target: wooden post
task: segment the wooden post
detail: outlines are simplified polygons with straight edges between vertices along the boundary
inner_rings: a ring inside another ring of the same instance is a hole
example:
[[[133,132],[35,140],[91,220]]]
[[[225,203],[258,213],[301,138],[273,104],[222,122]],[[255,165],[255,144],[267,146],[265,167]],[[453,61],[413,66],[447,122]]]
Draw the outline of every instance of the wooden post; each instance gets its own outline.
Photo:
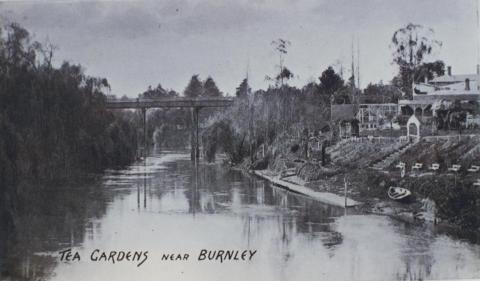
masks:
[[[199,113],[200,109],[201,108],[197,107],[194,109],[195,121],[195,155],[196,159],[198,159],[200,154],[199,145]]]
[[[194,112],[194,108],[191,108],[191,118],[190,135],[191,153],[191,161],[194,161],[195,159],[195,139],[194,141],[195,135],[194,130],[195,130],[194,126],[195,122]]]
[[[140,208],[140,186],[137,182],[137,210],[141,209]]]
[[[147,185],[147,181],[146,176],[147,178],[146,169],[146,157],[144,160],[144,170],[143,179],[143,183],[144,191],[143,189],[144,195],[144,199],[143,197],[144,201],[144,209],[146,209],[147,205],[147,198],[146,194],[147,188],[146,189]]]
[[[457,171],[454,171],[454,186],[456,189],[457,185],[457,179],[456,181],[457,177]]]
[[[146,112],[146,108],[142,107],[143,121],[143,130],[144,138],[143,143],[144,147],[143,156],[145,159],[147,155],[147,129]]]
[[[200,108],[198,107],[193,107],[191,110],[192,123],[191,130],[191,161],[195,161],[195,165],[197,163],[196,161],[199,157],[200,153],[199,152],[199,119],[198,117]]]
[[[254,145],[254,130],[253,121],[254,109],[253,102],[251,102],[250,106],[250,110],[249,129],[249,139],[250,145],[249,143],[250,155],[250,160],[252,164],[254,161],[254,153],[253,149]]]
[[[344,178],[344,197],[345,203],[344,201],[345,210],[347,207],[347,180],[345,176]]]

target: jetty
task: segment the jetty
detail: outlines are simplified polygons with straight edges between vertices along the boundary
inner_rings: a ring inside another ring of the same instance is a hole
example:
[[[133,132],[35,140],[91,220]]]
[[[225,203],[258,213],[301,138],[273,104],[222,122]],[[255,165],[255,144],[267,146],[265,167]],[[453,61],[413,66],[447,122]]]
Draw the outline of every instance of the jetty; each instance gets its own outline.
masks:
[[[340,207],[352,207],[357,206],[363,204],[361,203],[349,198],[345,200],[345,196],[340,196],[336,194],[328,192],[321,192],[315,191],[302,185],[297,184],[283,180],[278,176],[274,176],[265,171],[260,170],[256,170],[252,172],[259,177],[267,180],[273,184],[282,188],[288,191],[301,194],[309,197],[317,201],[330,205]]]

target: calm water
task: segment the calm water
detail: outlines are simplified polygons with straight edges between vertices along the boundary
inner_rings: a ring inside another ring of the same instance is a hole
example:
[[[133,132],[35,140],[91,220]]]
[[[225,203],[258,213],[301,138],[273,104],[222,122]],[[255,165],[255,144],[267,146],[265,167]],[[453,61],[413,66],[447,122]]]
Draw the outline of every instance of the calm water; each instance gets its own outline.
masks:
[[[169,153],[150,157],[145,162],[120,171],[107,171],[100,183],[84,187],[48,187],[23,208],[31,211],[19,220],[17,231],[2,257],[0,265],[3,278],[34,280],[258,280],[266,281],[323,280],[407,280],[480,278],[480,246],[434,233],[430,228],[409,226],[381,216],[345,214],[343,209],[328,206],[273,188],[263,181],[246,176],[240,172],[225,169],[218,165],[200,165],[196,170],[189,161],[189,155]],[[95,248],[104,251],[148,251],[148,259],[138,268],[136,262],[91,262],[90,255]],[[252,249],[258,251],[251,261],[197,261],[200,249],[223,250]],[[79,252],[81,261],[60,262],[58,251],[69,248]],[[191,254],[187,261],[164,261],[161,256],[166,253]]]

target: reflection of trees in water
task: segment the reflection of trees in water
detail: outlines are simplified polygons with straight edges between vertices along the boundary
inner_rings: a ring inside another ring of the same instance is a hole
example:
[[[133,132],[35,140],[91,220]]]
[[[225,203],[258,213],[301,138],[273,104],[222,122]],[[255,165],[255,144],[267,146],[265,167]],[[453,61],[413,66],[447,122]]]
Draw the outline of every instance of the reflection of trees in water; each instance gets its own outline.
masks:
[[[399,265],[399,270],[396,275],[399,280],[406,280],[410,281],[423,280],[427,279],[431,274],[434,261],[433,255],[431,249],[432,244],[435,240],[434,234],[428,229],[405,224],[399,224],[397,227],[397,232],[404,234],[405,239],[403,248],[400,257],[403,263],[402,265]]]
[[[12,243],[10,242],[14,240],[13,234],[14,230],[13,219],[11,214],[11,210],[7,206],[7,204],[3,204],[6,201],[2,201],[0,205],[0,277],[8,275],[6,271],[8,269],[7,256],[9,252],[9,248]],[[1,200],[6,198],[0,198]]]
[[[296,196],[277,188],[273,188],[265,181],[250,177],[245,179],[248,186],[244,186],[242,191],[243,195],[241,204],[255,205],[257,211],[242,213],[243,225],[243,235],[246,239],[248,246],[257,236],[261,236],[263,232],[271,232],[272,239],[276,240],[279,247],[279,253],[282,257],[283,262],[287,263],[295,251],[292,247],[292,241],[302,235],[311,241],[320,239],[323,245],[327,248],[340,244],[343,240],[342,235],[331,228],[334,218],[343,215],[343,208],[337,208],[321,204],[301,196]],[[232,197],[238,198],[240,191],[234,188],[233,193],[238,195]]]
[[[229,170],[218,165],[202,164],[196,166],[190,162],[181,163],[173,170],[173,174],[177,168],[179,171],[188,170],[192,173],[185,179],[180,174],[173,178],[166,174],[163,181],[160,185],[165,186],[170,186],[174,184],[179,184],[182,188],[186,188],[185,195],[188,199],[189,211],[191,213],[201,212],[214,213],[216,210],[216,203],[225,204],[230,203],[238,207],[251,202],[250,190],[245,189],[244,183],[247,179],[239,171]],[[158,191],[160,198],[162,192]]]
[[[199,194],[199,199],[200,211],[204,213],[214,213],[215,211],[215,202],[213,193],[209,191],[200,191]]]
[[[65,186],[55,187],[23,184],[19,189],[14,220],[14,226],[5,233],[0,232],[1,240],[5,239],[6,251],[0,252],[0,260],[3,260],[1,276],[21,280],[45,280],[52,274],[57,262],[57,257],[49,255],[35,255],[39,252],[50,252],[55,254],[62,249],[77,246],[84,242],[85,226],[90,219],[102,217],[106,211],[106,200],[102,189],[97,186]]]
[[[211,165],[199,164],[196,169],[192,163],[177,164],[180,172],[183,168],[191,171],[186,187],[185,194],[189,204],[189,212],[215,213],[225,208],[230,209],[242,219],[242,235],[245,239],[247,246],[260,236],[269,235],[278,241],[277,245],[281,248],[280,252],[286,263],[295,251],[292,247],[292,242],[297,236],[302,235],[311,240],[320,240],[327,249],[342,242],[342,235],[331,228],[334,217],[343,216],[343,209],[324,205],[304,197],[293,195],[278,188],[272,188],[269,183],[254,177],[249,177],[238,171],[225,169],[218,165]],[[174,184],[166,180],[163,185],[169,186]]]
[[[342,216],[344,212],[343,208],[336,207],[318,203],[312,200],[306,199],[303,202],[303,208],[299,210],[298,218],[299,220],[298,226],[299,232],[307,234],[308,239],[312,241],[319,239],[327,249],[340,245],[343,241],[343,237],[341,233],[334,230],[332,227],[336,217]]]
[[[188,163],[191,174],[191,178],[189,184],[190,185],[186,193],[189,202],[189,212],[194,213],[198,211],[212,213],[215,211],[215,200],[219,199],[214,197],[214,192],[218,191],[222,188],[228,187],[227,180],[219,175],[219,169],[221,168],[216,165],[205,165],[201,164],[196,166],[192,163]]]
[[[295,226],[299,233],[306,234],[309,239],[317,239],[320,237],[325,246],[329,247],[341,243],[341,234],[334,231],[331,227],[335,217],[342,216],[344,212],[342,208],[335,207],[323,204],[302,196],[296,196],[278,189],[271,188],[275,195],[274,199],[276,204],[278,204],[284,208],[295,211],[296,222]]]

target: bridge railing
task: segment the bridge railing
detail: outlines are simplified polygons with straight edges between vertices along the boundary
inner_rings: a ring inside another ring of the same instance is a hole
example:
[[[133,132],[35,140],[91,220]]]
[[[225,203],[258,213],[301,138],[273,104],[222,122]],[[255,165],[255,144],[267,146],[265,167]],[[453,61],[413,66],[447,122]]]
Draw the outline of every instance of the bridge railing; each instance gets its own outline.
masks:
[[[107,97],[106,104],[108,108],[116,109],[139,108],[146,108],[169,107],[224,107],[233,105],[234,97],[200,97],[190,98],[186,97],[162,98],[143,98],[115,99]]]
[[[157,102],[166,101],[164,102],[173,101],[183,101],[187,100],[202,101],[232,101],[236,98],[232,97],[228,96],[229,97],[191,97],[193,98],[187,97],[176,97],[170,98],[172,97],[163,98],[165,97],[159,98],[124,98],[108,97],[107,96],[106,101],[110,103],[111,102],[119,103],[124,102],[154,102],[159,101]]]

